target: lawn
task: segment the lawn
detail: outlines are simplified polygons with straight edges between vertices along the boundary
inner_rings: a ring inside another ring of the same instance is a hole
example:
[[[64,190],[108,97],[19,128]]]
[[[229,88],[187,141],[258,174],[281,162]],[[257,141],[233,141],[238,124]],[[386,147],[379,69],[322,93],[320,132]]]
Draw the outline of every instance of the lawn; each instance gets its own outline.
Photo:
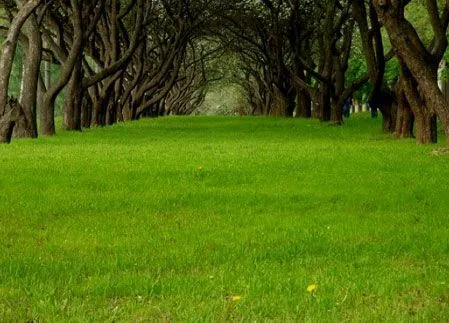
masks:
[[[434,156],[431,152],[434,146],[419,146],[412,140],[397,140],[380,132],[380,120],[371,120],[367,114],[359,114],[342,127],[329,126],[315,121],[293,119],[220,117],[169,117],[88,130],[83,133],[59,133],[56,137],[16,141],[0,148],[0,321],[80,322],[91,321],[333,321],[449,321],[449,156]]]

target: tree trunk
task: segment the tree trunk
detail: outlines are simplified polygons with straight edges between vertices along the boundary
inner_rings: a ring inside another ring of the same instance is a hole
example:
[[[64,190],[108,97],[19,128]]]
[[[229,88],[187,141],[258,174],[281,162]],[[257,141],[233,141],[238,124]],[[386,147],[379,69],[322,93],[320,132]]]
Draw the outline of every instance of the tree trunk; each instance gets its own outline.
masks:
[[[111,98],[109,98],[106,110],[105,125],[111,125],[115,123],[116,123],[116,114],[117,110],[116,105],[113,99]]]
[[[91,124],[94,126],[102,126],[105,124],[104,119],[105,119],[104,108],[104,100],[102,96],[98,96],[100,97],[95,98],[93,102],[92,109],[92,120]]]
[[[11,115],[10,113],[6,113],[0,119],[0,143],[10,143],[11,141],[13,131],[16,121],[11,119]]]
[[[414,117],[410,107],[403,90],[402,89],[399,83],[396,90],[397,104],[397,115],[395,131],[395,135],[399,138],[407,138],[414,137],[413,132],[414,121]]]
[[[82,60],[80,56],[74,66],[70,80],[68,84],[64,102],[64,115],[63,126],[65,130],[72,131],[81,131],[81,109],[83,92],[81,83],[83,78],[82,71]]]
[[[73,43],[68,56],[61,68],[60,75],[58,79],[47,91],[43,96],[42,105],[40,108],[41,126],[41,134],[50,136],[55,134],[54,113],[54,105],[57,96],[70,80],[74,66],[77,63],[82,52],[83,38],[83,28],[81,20],[81,11],[82,1],[78,0],[71,0],[72,14],[72,22],[74,30]]]
[[[333,82],[334,82],[332,99],[331,106],[331,122],[336,125],[341,125],[344,123],[343,118],[343,108],[348,98],[344,98],[345,82],[345,70],[339,56],[335,55],[333,58]],[[349,55],[346,56],[349,57]]]
[[[13,136],[16,137],[36,138],[38,134],[37,133],[36,110],[39,75],[42,52],[42,41],[36,17],[33,13],[24,25],[25,33],[28,39],[26,46],[26,51],[23,60],[23,68],[21,84],[20,104],[23,112],[23,117],[20,122],[17,123],[14,129]]]
[[[331,123],[335,125],[343,125],[344,121],[343,120],[343,106],[338,102],[336,102],[332,104],[331,117]]]
[[[432,128],[434,123],[430,116],[436,113],[441,121],[446,137],[449,138],[449,105],[439,87],[437,78],[438,72],[438,65],[447,45],[447,41],[445,33],[435,34],[436,38],[434,48],[430,52],[425,48],[413,26],[403,17],[403,4],[386,2],[386,4],[381,1],[377,0],[375,2],[377,12],[388,32],[392,44],[396,50],[398,56],[403,62],[419,88],[419,93],[422,99],[425,104],[420,107],[411,104],[417,123],[417,130],[420,129],[426,132],[435,132]],[[432,142],[434,136],[426,134],[417,134],[418,141],[428,142]],[[438,16],[430,17],[435,20],[440,18]],[[443,28],[442,23],[439,28]],[[432,26],[435,32],[435,26]],[[427,140],[430,136],[431,140]]]
[[[5,108],[5,112],[1,118],[0,116],[0,143],[10,143],[15,125],[19,122],[19,119],[24,118],[22,109],[18,101],[14,98],[8,98]]]
[[[92,101],[90,96],[88,92],[86,91],[85,91],[83,97],[82,95],[81,110],[81,127],[84,128],[89,128],[91,124],[92,108]]]
[[[385,83],[384,79],[386,60],[384,53],[383,39],[379,22],[379,18],[375,9],[372,1],[369,1],[367,8],[364,1],[353,1],[352,13],[359,27],[361,42],[364,55],[367,65],[369,78],[373,88],[369,98],[370,104],[374,105],[381,111],[383,119],[382,127],[384,132],[394,132],[396,124],[396,112],[393,98],[391,91]]]
[[[8,99],[8,93],[10,76],[13,64],[14,56],[20,31],[23,25],[28,18],[40,4],[42,0],[30,0],[25,5],[20,8],[18,13],[15,16],[8,31],[7,39],[3,42],[2,53],[0,60],[0,117],[6,112],[6,107]]]
[[[423,92],[418,87],[418,83],[408,71],[404,64],[401,61],[402,69],[401,76],[405,75],[400,78],[400,86],[402,86],[404,93],[404,97],[413,113],[414,119],[414,123],[416,126],[416,139],[419,144],[427,144],[434,143],[437,141],[436,122],[436,118],[434,114],[428,107]]]
[[[396,117],[397,113],[395,109],[396,107],[393,103],[392,99],[388,99],[383,101],[383,103],[379,108],[379,109],[382,114],[382,127],[384,132],[387,133],[393,133],[395,129],[396,123]]]
[[[416,133],[416,138],[418,143],[423,144],[429,144],[437,142],[437,131],[436,133],[437,125],[437,119],[435,115],[427,113],[419,113],[415,115]]]
[[[288,103],[288,99],[284,96],[281,90],[276,86],[274,86],[273,93],[273,100],[272,105],[270,111],[270,115],[273,116],[283,116],[281,117],[287,116]]]
[[[301,90],[298,94],[297,98],[296,117],[309,118],[311,117],[311,106],[312,104],[311,99],[307,92],[305,90]]]
[[[331,97],[329,87],[328,85],[323,83],[321,88],[320,91],[321,91],[320,96],[320,103],[319,107],[320,109],[319,113],[319,117],[321,121],[327,122],[331,120],[331,112],[332,108],[331,103]]]
[[[132,103],[131,102],[127,102],[122,108],[122,117],[123,121],[129,121],[133,120],[132,105]]]

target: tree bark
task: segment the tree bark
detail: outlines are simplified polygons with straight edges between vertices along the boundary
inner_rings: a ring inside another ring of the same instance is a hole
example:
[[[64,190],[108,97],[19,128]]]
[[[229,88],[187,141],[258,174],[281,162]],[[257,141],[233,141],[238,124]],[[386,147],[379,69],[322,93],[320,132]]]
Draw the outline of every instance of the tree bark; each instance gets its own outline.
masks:
[[[418,83],[409,72],[403,62],[401,60],[402,69],[401,74],[404,75],[401,79],[401,86],[403,87],[405,99],[409,105],[413,113],[414,119],[414,123],[416,126],[416,139],[419,144],[427,144],[434,143],[437,141],[436,122],[436,118],[433,112],[428,107],[422,92],[418,88]]]
[[[357,22],[359,29],[363,52],[367,65],[369,78],[373,88],[369,98],[370,104],[374,105],[381,111],[383,119],[382,127],[384,132],[392,132],[395,130],[396,120],[395,122],[396,111],[391,110],[394,108],[392,92],[385,83],[384,79],[386,60],[384,53],[384,49],[381,31],[381,27],[378,16],[372,1],[370,0],[367,7],[364,1],[358,0],[353,2],[352,12],[354,17]]]
[[[58,79],[47,91],[43,96],[42,101],[42,105],[40,108],[40,119],[41,127],[40,131],[44,135],[50,136],[55,134],[54,107],[55,101],[57,96],[63,88],[64,88],[71,78],[73,69],[81,54],[83,41],[83,29],[81,19],[81,8],[82,2],[78,0],[71,0],[72,11],[72,21],[74,32],[72,47],[68,56],[61,68],[60,75]]]
[[[81,127],[84,128],[89,128],[91,124],[92,110],[92,100],[88,91],[85,91],[83,96],[82,94],[81,109]]]
[[[414,27],[405,19],[403,9],[404,3],[388,1],[384,3],[383,1],[375,0],[374,3],[380,18],[386,28],[392,44],[396,50],[399,57],[404,63],[408,69],[412,78],[416,81],[419,91],[424,103],[423,108],[417,108],[415,112],[415,119],[417,119],[417,128],[424,130],[428,129],[435,134],[435,131],[431,128],[434,123],[430,116],[435,113],[440,118],[446,137],[449,138],[449,105],[438,86],[437,76],[438,74],[438,66],[447,45],[447,41],[444,31],[441,35],[442,29],[448,28],[441,21],[437,23],[440,27],[433,27],[435,36],[434,46],[431,51],[427,50],[421,41]],[[418,142],[422,138],[424,142],[429,142],[427,134],[422,136],[417,134]],[[439,19],[439,16],[430,15],[431,20]],[[431,143],[434,138],[430,135]]]
[[[13,130],[16,123],[16,121],[12,118],[11,117],[11,111],[10,111],[4,115],[0,118],[0,143],[10,143],[11,141]]]
[[[14,98],[8,98],[5,109],[7,111],[0,119],[0,143],[10,143],[15,125],[18,123],[20,118],[23,118],[23,112],[19,102]]]
[[[395,92],[397,108],[397,115],[395,131],[395,135],[399,138],[407,138],[414,137],[413,131],[414,123],[414,117],[410,106],[407,99],[404,88],[405,85],[403,84],[404,80],[402,75],[400,75],[396,87]]]
[[[36,138],[38,135],[37,131],[36,110],[40,66],[42,54],[42,40],[35,14],[32,14],[24,25],[25,34],[28,39],[26,46],[26,51],[24,57],[23,70],[21,84],[20,104],[23,110],[23,122],[17,123],[13,133],[14,137],[21,137]]]
[[[42,0],[31,0],[21,7],[19,11],[15,16],[8,31],[8,34],[2,48],[2,54],[0,60],[0,116],[5,115],[8,97],[8,93],[10,76],[13,64],[14,56],[21,28],[28,18],[40,4]]]
[[[64,111],[63,126],[65,130],[72,131],[81,131],[81,110],[83,91],[81,81],[82,83],[82,59],[80,55],[77,61],[74,66],[70,80],[67,87],[67,91],[65,95],[64,106]]]
[[[311,118],[311,106],[312,104],[311,99],[307,92],[303,90],[298,93],[297,99],[296,116],[296,117],[309,118]]]

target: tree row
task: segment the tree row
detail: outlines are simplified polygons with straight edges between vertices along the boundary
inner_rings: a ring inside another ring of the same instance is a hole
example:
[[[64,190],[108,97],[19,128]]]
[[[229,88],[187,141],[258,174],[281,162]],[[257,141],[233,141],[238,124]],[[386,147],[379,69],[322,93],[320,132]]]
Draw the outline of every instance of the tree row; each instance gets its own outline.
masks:
[[[230,2],[215,0],[76,0],[1,0],[0,5],[1,21],[0,32],[3,38],[2,53],[0,59],[0,142],[10,142],[11,136],[36,138],[39,134],[52,136],[55,132],[55,107],[57,98],[62,99],[63,128],[76,131],[93,126],[102,126],[143,117],[193,113],[204,100],[211,83],[224,78],[239,84],[244,91],[249,114],[312,118],[343,125],[343,106],[362,89],[369,89],[367,100],[371,107],[381,110],[384,131],[395,133],[399,137],[415,136],[420,144],[437,141],[437,119],[447,137],[449,133],[449,105],[438,85],[438,73],[447,51],[447,30],[449,22],[449,0],[241,0]],[[11,90],[11,73],[20,64],[20,92],[15,96]],[[391,80],[387,76],[388,64],[395,64],[397,71]],[[423,32],[417,23],[422,23],[427,27]]]

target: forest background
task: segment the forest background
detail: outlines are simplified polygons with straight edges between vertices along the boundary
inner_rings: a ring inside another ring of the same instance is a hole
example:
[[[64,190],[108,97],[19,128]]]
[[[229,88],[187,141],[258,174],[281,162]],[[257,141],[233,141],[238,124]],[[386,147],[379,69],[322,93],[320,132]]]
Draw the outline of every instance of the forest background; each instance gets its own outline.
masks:
[[[199,113],[257,115],[314,118],[342,126],[344,105],[352,99],[380,110],[383,120],[382,129],[401,138],[415,137],[419,143],[437,142],[438,123],[446,137],[449,132],[449,110],[445,90],[441,85],[446,80],[447,32],[449,8],[446,0],[375,0],[371,1],[333,0],[308,1],[282,0],[245,0],[228,3],[208,0],[156,1],[130,0],[66,1],[36,0],[32,1],[10,0],[0,2],[3,47],[0,63],[0,138],[7,143],[12,137],[34,137],[55,134],[55,115],[62,115],[63,129],[78,131],[89,127],[148,117]]]

